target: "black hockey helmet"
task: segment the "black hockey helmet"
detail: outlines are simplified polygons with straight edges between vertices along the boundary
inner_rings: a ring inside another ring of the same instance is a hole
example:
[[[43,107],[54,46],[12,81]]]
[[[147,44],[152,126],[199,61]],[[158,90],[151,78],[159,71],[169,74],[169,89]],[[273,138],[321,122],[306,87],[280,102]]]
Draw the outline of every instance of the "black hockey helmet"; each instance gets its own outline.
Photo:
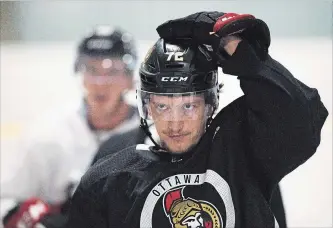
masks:
[[[139,70],[141,85],[141,89],[147,92],[168,93],[180,93],[201,91],[215,87],[216,87],[218,82],[217,77],[217,65],[212,50],[209,46],[195,44],[188,41],[167,42],[163,39],[159,39],[155,44],[148,52]]]
[[[154,116],[169,121],[186,120],[205,117],[201,120],[206,122],[208,127],[214,111],[218,109],[219,97],[218,72],[218,68],[214,53],[210,46],[194,43],[189,40],[175,41],[170,42],[160,38],[149,50],[139,70],[140,80],[140,85],[137,91],[138,108],[141,118],[141,126],[157,147],[158,145],[152,138],[147,126],[147,120],[153,119],[151,113],[158,113]],[[206,110],[204,116],[198,114],[191,106],[200,99]],[[174,98],[163,104],[158,104],[153,100],[159,96]]]
[[[133,38],[131,34],[124,30],[118,27],[114,27],[102,25],[94,27],[92,31],[84,38],[80,42],[77,49],[77,58],[75,64],[75,72],[81,71],[84,67],[84,57],[89,56],[87,57],[106,58],[118,58],[122,60],[126,65],[126,71],[131,74],[135,68],[137,60],[137,51],[135,43]]]
[[[140,113],[143,119],[149,119],[147,104],[151,94],[166,96],[186,96],[198,94],[204,94],[206,103],[210,105],[214,111],[218,108],[218,67],[212,50],[209,46],[201,45],[187,41],[168,42],[161,38],[156,42],[148,52],[139,70],[140,78],[140,87],[137,91],[138,104]]]

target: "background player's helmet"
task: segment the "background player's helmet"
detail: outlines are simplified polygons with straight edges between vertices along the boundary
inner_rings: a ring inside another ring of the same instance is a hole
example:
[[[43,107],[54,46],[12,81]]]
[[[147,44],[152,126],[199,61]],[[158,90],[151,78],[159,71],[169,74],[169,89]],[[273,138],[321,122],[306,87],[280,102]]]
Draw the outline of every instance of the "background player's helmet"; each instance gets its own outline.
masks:
[[[131,34],[122,29],[118,27],[104,26],[96,26],[85,38],[81,40],[77,49],[77,58],[75,64],[75,73],[85,70],[85,64],[84,59],[85,57],[108,58],[117,58],[122,60],[126,65],[126,71],[131,75],[135,68],[137,60],[137,51],[135,43],[133,38]]]
[[[209,46],[196,44],[189,41],[184,41],[170,42],[160,38],[148,52],[139,70],[140,78],[140,86],[137,91],[138,106],[141,118],[145,120],[151,119],[149,108],[149,103],[152,95],[157,95],[173,97],[187,97],[193,97],[197,95],[201,95],[205,97],[205,104],[208,109],[207,118],[212,116],[214,110],[218,110],[218,76],[217,78],[218,67],[212,50]],[[173,117],[167,114],[162,118],[166,118],[171,121]],[[195,116],[190,116],[185,114],[184,118],[195,118]]]

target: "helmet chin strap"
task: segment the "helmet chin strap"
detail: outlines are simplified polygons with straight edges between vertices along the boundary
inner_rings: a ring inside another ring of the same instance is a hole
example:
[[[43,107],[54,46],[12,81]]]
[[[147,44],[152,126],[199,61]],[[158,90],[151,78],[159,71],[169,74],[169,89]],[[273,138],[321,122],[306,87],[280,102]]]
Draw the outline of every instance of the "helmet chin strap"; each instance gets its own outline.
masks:
[[[217,108],[214,108],[211,115],[209,116],[206,122],[206,129],[209,127],[213,119],[213,114],[215,113],[216,109]]]
[[[156,149],[159,149],[157,150],[162,149],[163,151],[163,148],[154,140],[150,131],[149,132],[149,127],[146,120],[142,118],[140,118],[140,127],[153,143],[156,147]]]

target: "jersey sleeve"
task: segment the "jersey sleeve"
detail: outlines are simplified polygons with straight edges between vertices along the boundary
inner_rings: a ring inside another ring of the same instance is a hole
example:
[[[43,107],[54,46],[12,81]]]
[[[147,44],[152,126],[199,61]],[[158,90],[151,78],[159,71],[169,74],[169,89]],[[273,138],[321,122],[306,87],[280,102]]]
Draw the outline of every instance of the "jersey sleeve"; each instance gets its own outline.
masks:
[[[100,146],[93,160],[91,165],[95,164],[97,161],[111,154],[114,154],[127,148],[143,142],[144,140],[144,133],[142,133],[140,128],[135,128],[125,133],[123,133],[114,135],[111,137]]]
[[[104,207],[104,202],[102,199],[102,195],[97,192],[91,188],[87,189],[83,187],[81,183],[76,190],[71,200],[69,209],[68,214],[68,218],[67,222],[66,227],[71,228],[104,228],[108,227],[107,224],[107,216],[105,213],[106,211]],[[98,189],[98,186],[94,186],[94,188]]]
[[[143,162],[138,162],[139,157],[135,151],[135,145],[117,153],[108,155],[97,161],[83,176],[71,200],[69,208],[68,224],[67,227],[76,228],[81,228],[90,227],[95,228],[112,227],[128,227],[125,222],[133,203],[130,196],[132,191],[134,191],[136,182],[130,173],[135,172],[138,168],[143,166]]]
[[[226,63],[223,71],[228,74],[237,75],[240,82],[240,86],[244,93],[246,109],[245,110],[246,121],[245,125],[246,155],[248,158],[250,166],[258,180],[267,197],[269,197],[276,184],[286,175],[302,164],[314,154],[320,143],[321,134],[321,130],[328,114],[328,113],[322,102],[317,90],[306,85],[297,79],[281,64],[269,56],[267,60],[263,62],[258,59],[247,42],[241,42],[233,56]]]

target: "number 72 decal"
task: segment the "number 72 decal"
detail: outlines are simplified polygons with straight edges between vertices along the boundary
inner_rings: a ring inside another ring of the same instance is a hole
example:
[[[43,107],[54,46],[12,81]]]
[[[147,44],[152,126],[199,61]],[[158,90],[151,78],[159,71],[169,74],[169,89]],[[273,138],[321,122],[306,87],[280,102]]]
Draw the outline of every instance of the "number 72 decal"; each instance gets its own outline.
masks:
[[[182,57],[184,53],[182,52],[170,52],[166,54],[168,54],[168,56],[167,61],[171,61],[172,56],[174,56],[174,61],[183,61],[183,57]]]

